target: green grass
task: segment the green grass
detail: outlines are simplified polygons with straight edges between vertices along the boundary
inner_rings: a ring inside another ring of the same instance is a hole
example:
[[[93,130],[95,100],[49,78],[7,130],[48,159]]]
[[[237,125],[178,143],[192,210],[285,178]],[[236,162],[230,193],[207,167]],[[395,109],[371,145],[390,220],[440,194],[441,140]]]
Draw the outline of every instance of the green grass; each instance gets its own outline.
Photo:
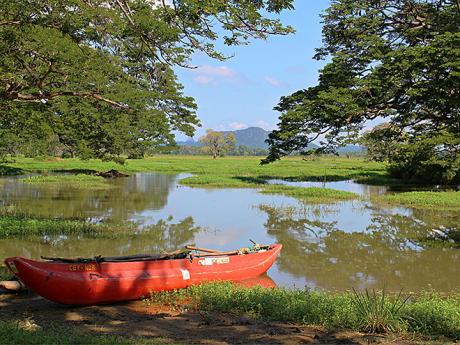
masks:
[[[169,342],[163,341],[160,339],[150,339],[139,337],[105,335],[91,334],[91,335],[78,332],[73,328],[72,329],[60,327],[46,328],[42,328],[31,320],[21,320],[14,322],[0,321],[0,344],[34,345],[39,344],[54,345],[86,345],[90,344],[95,345],[149,345],[172,344]]]
[[[217,181],[219,185],[225,185],[221,182],[235,184],[237,180],[242,182],[241,186],[246,186],[267,178],[282,179],[287,179],[295,181],[333,181],[386,174],[384,163],[366,162],[362,159],[358,158],[323,157],[314,161],[307,160],[297,157],[287,157],[280,161],[265,166],[259,165],[261,157],[228,157],[213,159],[207,156],[189,156],[160,155],[137,160],[126,160],[126,165],[120,165],[113,162],[104,162],[100,160],[60,159],[39,160],[17,157],[14,163],[0,165],[0,171],[7,170],[11,172],[15,170],[29,172],[42,172],[60,170],[76,171],[87,170],[104,171],[115,169],[125,173],[152,171],[171,174],[184,173],[189,173],[211,179],[213,183],[217,177],[225,178],[225,181]],[[204,184],[197,180],[192,183]]]
[[[128,222],[119,224],[106,224],[102,223],[96,224],[88,222],[82,219],[48,218],[30,215],[18,211],[12,206],[0,207],[0,239],[5,238],[12,238],[32,236],[57,235],[83,235],[95,237],[119,236],[125,234],[133,233],[136,225]]]
[[[84,174],[77,174],[75,175],[41,175],[28,177],[20,180],[23,182],[34,185],[53,185],[57,184],[64,185],[68,186],[72,188],[80,188],[84,189],[88,188],[95,189],[107,189],[112,187],[103,177]]]
[[[189,173],[193,176],[182,179],[179,183],[193,187],[230,188],[259,188],[263,193],[276,194],[282,194],[317,202],[349,199],[356,196],[352,194],[325,189],[319,190],[305,188],[265,185],[266,179],[282,179],[292,181],[335,181],[351,179],[364,183],[390,185],[407,185],[403,181],[390,178],[386,172],[386,164],[377,162],[368,162],[361,158],[324,157],[314,160],[305,160],[299,157],[288,157],[269,165],[260,165],[260,157],[227,157],[215,159],[205,156],[189,156],[160,155],[138,160],[126,160],[126,165],[120,165],[113,162],[104,162],[99,160],[59,159],[53,158],[40,160],[29,158],[15,158],[15,162],[0,165],[0,173],[9,174],[31,172],[67,171],[72,172],[117,170],[126,173],[153,171],[168,174]],[[399,204],[411,207],[440,208],[454,208],[460,206],[460,197],[458,192],[408,192],[399,194],[377,197],[373,201],[385,204]],[[82,178],[73,185],[87,187],[100,181],[90,180],[93,175],[88,178]],[[74,177],[59,177],[59,179],[71,179]],[[52,178],[46,176],[45,181]],[[40,183],[38,177],[35,182]]]
[[[265,185],[260,192],[264,194],[280,194],[295,197],[304,200],[312,202],[325,202],[341,200],[347,200],[357,198],[358,196],[357,194],[350,192],[336,190],[327,188],[313,187],[297,187],[281,185]]]
[[[165,304],[178,308],[200,310],[201,313],[214,312],[230,313],[264,320],[323,326],[331,330],[347,329],[357,331],[378,332],[393,331],[414,332],[425,335],[434,336],[443,336],[455,339],[460,339],[460,300],[458,296],[447,297],[443,298],[437,295],[428,294],[412,297],[408,300],[399,295],[390,295],[382,292],[372,293],[328,293],[324,292],[282,288],[268,289],[260,287],[245,288],[229,283],[209,283],[179,291],[155,293],[146,302]]]
[[[372,201],[376,202],[392,204],[398,204],[411,207],[422,208],[440,208],[444,209],[455,208],[460,208],[460,191],[434,192],[417,192],[408,192],[379,196]]]

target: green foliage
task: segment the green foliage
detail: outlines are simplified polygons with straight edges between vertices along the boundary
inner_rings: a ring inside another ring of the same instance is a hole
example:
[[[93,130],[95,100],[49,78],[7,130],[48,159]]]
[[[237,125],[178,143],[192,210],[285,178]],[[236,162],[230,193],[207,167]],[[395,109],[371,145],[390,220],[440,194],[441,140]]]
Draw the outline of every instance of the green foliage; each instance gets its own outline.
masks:
[[[291,0],[268,0],[253,2],[224,2],[217,0],[192,0],[176,1],[169,6],[166,2],[142,0],[118,0],[108,4],[103,0],[52,0],[45,2],[37,0],[0,1],[0,137],[1,151],[12,154],[19,152],[33,157],[51,151],[63,153],[67,156],[92,157],[117,156],[126,152],[132,157],[140,157],[151,148],[174,142],[173,130],[192,135],[199,122],[196,116],[196,104],[192,98],[185,96],[173,70],[177,66],[187,66],[193,52],[203,52],[213,58],[224,59],[223,55],[216,50],[215,43],[220,38],[228,45],[246,44],[252,38],[264,38],[272,34],[287,34],[294,31],[269,15],[293,8]]]
[[[397,150],[389,167],[389,173],[396,178],[420,181],[427,183],[448,184],[460,184],[460,136],[446,131],[441,131],[434,134],[423,134],[417,137],[412,138],[397,145]]]
[[[204,147],[205,151],[212,155],[213,158],[216,158],[220,156],[224,156],[227,153],[235,149],[235,145],[236,141],[234,133],[228,133],[226,134],[209,129],[206,134],[206,135],[200,138],[200,142]]]
[[[460,69],[460,10],[456,1],[421,0],[401,1],[393,0],[384,2],[340,0],[332,3],[323,16],[323,47],[317,50],[316,58],[331,58],[330,62],[321,71],[318,85],[282,98],[276,109],[281,112],[279,128],[269,135],[270,153],[263,163],[271,162],[293,151],[309,154],[308,144],[323,135],[322,147],[315,152],[333,152],[339,146],[354,140],[358,132],[369,119],[385,118],[396,128],[405,129],[409,137],[408,142],[410,146],[422,137],[427,140],[437,137],[440,132],[444,138],[451,138],[443,147],[440,139],[431,150],[442,151],[419,157],[411,153],[418,151],[409,148],[410,153],[393,157],[395,161],[407,160],[408,155],[413,158],[409,164],[401,164],[400,172],[411,166],[427,173],[430,169],[440,169],[439,175],[431,178],[440,182],[453,180],[450,175],[457,175],[460,146],[460,105],[459,101]],[[431,167],[424,170],[427,161],[437,161]],[[385,133],[386,141],[392,140]]]
[[[399,141],[403,141],[403,135],[399,129],[390,123],[383,123],[376,126],[362,135],[359,140],[360,144],[367,148],[367,157],[372,160],[383,162],[384,161],[388,161],[392,162],[394,157],[397,152],[399,145]]]

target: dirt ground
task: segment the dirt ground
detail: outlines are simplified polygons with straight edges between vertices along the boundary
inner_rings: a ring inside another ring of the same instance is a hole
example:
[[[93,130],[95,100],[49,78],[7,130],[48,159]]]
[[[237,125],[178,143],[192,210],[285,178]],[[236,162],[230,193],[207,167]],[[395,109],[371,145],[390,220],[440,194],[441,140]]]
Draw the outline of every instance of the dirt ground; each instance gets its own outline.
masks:
[[[0,294],[0,320],[32,320],[41,327],[54,326],[76,327],[81,332],[93,334],[107,334],[127,336],[138,336],[150,338],[161,338],[172,343],[222,345],[227,344],[365,344],[413,344],[419,342],[398,336],[374,336],[351,332],[329,332],[321,328],[280,323],[255,321],[248,318],[228,315],[202,315],[196,312],[179,313],[150,306],[141,301],[109,305],[81,307],[72,307],[59,305],[30,293],[17,294]]]

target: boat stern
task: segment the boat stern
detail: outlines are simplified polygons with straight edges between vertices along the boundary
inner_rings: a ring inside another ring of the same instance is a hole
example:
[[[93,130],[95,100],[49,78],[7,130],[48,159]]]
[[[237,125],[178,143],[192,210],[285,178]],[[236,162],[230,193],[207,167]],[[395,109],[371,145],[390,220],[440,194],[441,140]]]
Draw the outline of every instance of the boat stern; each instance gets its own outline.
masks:
[[[19,272],[17,267],[16,264],[17,260],[21,258],[15,257],[9,257],[4,260],[4,262],[6,266],[9,270],[12,273],[16,276],[17,276]]]

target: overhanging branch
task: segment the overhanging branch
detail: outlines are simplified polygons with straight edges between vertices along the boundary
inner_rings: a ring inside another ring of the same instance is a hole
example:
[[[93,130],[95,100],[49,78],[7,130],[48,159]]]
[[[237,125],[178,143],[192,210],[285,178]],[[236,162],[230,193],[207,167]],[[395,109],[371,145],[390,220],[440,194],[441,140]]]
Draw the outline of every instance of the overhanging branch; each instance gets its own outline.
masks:
[[[39,93],[33,93],[29,94],[19,93],[11,94],[6,98],[17,101],[30,102],[41,102],[60,97],[73,97],[92,98],[106,103],[116,108],[123,109],[131,109],[125,104],[119,103],[102,96],[98,93],[85,91],[59,91],[61,92]]]

